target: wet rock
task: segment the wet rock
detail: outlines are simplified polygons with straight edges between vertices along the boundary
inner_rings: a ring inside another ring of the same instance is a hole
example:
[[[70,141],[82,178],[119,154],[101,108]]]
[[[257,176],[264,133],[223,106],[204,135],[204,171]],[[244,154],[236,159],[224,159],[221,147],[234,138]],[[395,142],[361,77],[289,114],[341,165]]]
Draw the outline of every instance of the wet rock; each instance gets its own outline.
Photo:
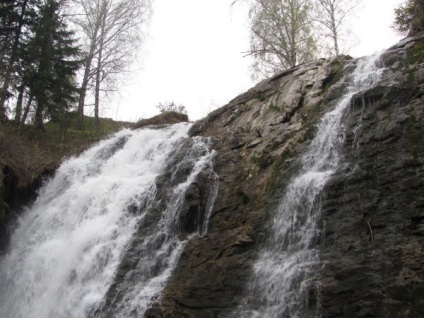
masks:
[[[387,68],[382,82],[377,86],[355,97],[345,119],[345,163],[326,185],[322,201],[322,221],[323,239],[319,246],[323,263],[321,287],[321,295],[312,297],[321,301],[310,304],[312,313],[317,306],[323,317],[419,317],[423,311],[422,289],[424,285],[423,228],[424,187],[423,96],[423,63],[408,58],[416,45],[423,42],[419,36],[402,42],[383,55],[381,63]],[[161,299],[148,312],[147,317],[226,317],[238,304],[245,292],[255,258],[267,235],[270,214],[284,189],[286,183],[299,167],[297,160],[313,136],[315,126],[322,114],[335,105],[336,100],[345,93],[345,77],[355,68],[356,62],[349,57],[341,57],[331,60],[322,60],[300,66],[277,75],[241,95],[195,124],[190,131],[192,135],[214,136],[216,152],[215,169],[219,176],[219,190],[206,236],[190,240],[173,275],[168,282]],[[193,189],[190,200],[194,210],[203,184],[199,183],[200,189]]]
[[[422,221],[420,215],[423,205],[422,190],[424,183],[424,130],[422,117],[424,101],[419,86],[412,88],[406,80],[404,72],[408,65],[404,48],[396,47],[382,56],[385,66],[394,66],[379,86],[366,92],[357,101],[361,100],[360,112],[351,112],[346,119],[347,133],[345,149],[346,160],[351,167],[348,175],[341,171],[327,184],[323,204],[323,217],[326,229],[324,242],[321,249],[321,257],[324,265],[321,287],[322,317],[421,317],[424,301],[419,295],[424,284]],[[423,69],[423,62],[416,68]]]

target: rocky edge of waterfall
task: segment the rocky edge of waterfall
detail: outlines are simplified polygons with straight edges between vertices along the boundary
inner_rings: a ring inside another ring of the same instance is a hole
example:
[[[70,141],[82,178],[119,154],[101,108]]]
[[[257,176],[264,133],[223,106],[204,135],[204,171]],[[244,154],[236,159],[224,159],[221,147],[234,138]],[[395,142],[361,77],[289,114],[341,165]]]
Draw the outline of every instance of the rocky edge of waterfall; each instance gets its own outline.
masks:
[[[424,258],[424,119],[424,36],[420,35],[400,42],[382,55],[381,62],[387,74],[377,86],[355,96],[343,120],[345,128],[344,163],[327,184],[321,197],[321,238],[316,243],[321,255],[322,264],[319,293],[311,289],[308,304],[312,317],[318,305],[322,317],[419,317],[424,310]],[[246,299],[246,291],[255,258],[267,235],[269,219],[285,185],[299,166],[299,157],[305,150],[315,132],[317,123],[324,113],[331,109],[347,88],[346,78],[354,69],[358,61],[345,55],[331,59],[322,59],[293,68],[266,80],[194,124],[190,135],[211,137],[216,151],[215,171],[219,176],[219,192],[210,218],[208,234],[189,241],[173,274],[165,287],[160,300],[146,313],[148,318],[171,317],[227,317],[243,301],[255,301]]]
[[[424,311],[424,169],[424,33],[403,40],[383,53],[380,62],[385,69],[385,75],[378,85],[355,95],[343,120],[345,129],[342,165],[326,185],[321,197],[320,237],[316,243],[321,259],[319,290],[311,289],[308,302],[311,318],[318,307],[322,317],[420,317]],[[316,126],[323,114],[333,107],[346,90],[348,77],[359,61],[346,55],[329,59],[322,59],[293,68],[265,80],[193,125],[189,135],[209,137],[215,150],[214,170],[218,178],[218,193],[210,215],[207,235],[192,237],[187,243],[176,268],[165,286],[161,296],[146,313],[148,318],[171,317],[207,318],[229,316],[242,301],[255,301],[248,298],[247,285],[251,276],[253,264],[261,247],[265,243],[270,220],[287,183],[300,166],[299,158],[304,153],[316,131]],[[208,204],[208,195],[215,180],[213,175],[205,173],[188,189],[180,216],[183,237],[196,231],[198,220],[204,218]],[[106,303],[119,296],[120,280],[137,254],[128,252],[128,258],[123,260],[115,282],[106,297]],[[159,197],[165,197],[171,192],[172,184],[167,184],[166,177],[174,169],[171,164],[168,171],[157,180]],[[149,229],[147,220],[146,227],[141,227],[139,241]]]

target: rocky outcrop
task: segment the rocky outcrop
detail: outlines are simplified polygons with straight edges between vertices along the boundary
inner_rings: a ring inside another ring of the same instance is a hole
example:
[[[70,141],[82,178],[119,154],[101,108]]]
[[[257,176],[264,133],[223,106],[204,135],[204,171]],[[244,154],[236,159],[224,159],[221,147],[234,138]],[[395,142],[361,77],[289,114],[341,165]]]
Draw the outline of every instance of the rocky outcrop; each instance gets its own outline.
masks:
[[[317,244],[322,256],[321,294],[317,303],[323,317],[418,317],[424,310],[422,298],[424,270],[423,257],[423,189],[424,168],[423,119],[424,60],[422,52],[423,38],[418,36],[399,43],[383,55],[382,62],[387,69],[385,79],[376,87],[355,98],[344,120],[346,128],[345,163],[325,187],[322,203],[322,220],[323,240]],[[207,235],[189,241],[173,274],[164,290],[161,300],[148,310],[147,317],[227,317],[243,298],[254,260],[267,235],[267,222],[286,183],[298,167],[298,160],[314,134],[316,124],[323,114],[334,106],[338,98],[344,93],[346,78],[355,66],[356,61],[343,56],[329,60],[321,60],[294,68],[262,82],[250,90],[195,124],[191,131],[192,135],[211,136],[216,150],[215,170],[219,177],[219,192],[211,216]]]
[[[401,42],[382,56],[382,64],[388,68],[388,76],[375,88],[356,98],[346,119],[347,141],[345,147],[347,165],[334,176],[326,188],[323,206],[323,220],[325,224],[325,238],[321,248],[324,267],[322,274],[322,317],[420,317],[424,312],[424,300],[421,296],[424,291],[424,158],[424,63],[420,42],[410,41]]]
[[[162,113],[153,117],[146,119],[142,119],[133,125],[132,129],[136,129],[152,125],[165,125],[174,124],[182,122],[188,122],[188,116],[185,114],[173,111],[166,111]]]

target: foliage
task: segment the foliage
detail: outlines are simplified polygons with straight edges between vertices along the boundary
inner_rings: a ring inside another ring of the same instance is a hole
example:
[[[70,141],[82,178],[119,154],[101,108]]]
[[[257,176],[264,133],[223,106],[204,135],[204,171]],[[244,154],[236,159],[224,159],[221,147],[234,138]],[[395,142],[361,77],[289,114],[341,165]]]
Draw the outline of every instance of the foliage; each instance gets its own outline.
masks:
[[[250,50],[246,53],[254,57],[253,71],[253,77],[266,77],[311,60],[316,56],[318,52],[322,55],[337,55],[348,52],[347,44],[352,42],[353,36],[347,32],[346,21],[356,10],[362,0],[234,0],[233,4],[242,1],[250,3],[249,15],[251,24]]]
[[[22,64],[24,48],[33,34],[32,29],[37,22],[37,13],[38,7],[41,3],[41,0],[12,0],[0,2],[0,79],[1,83],[0,92],[0,119],[5,119],[7,111],[6,102],[11,97],[18,86],[22,86]]]
[[[187,111],[184,105],[181,104],[177,105],[174,101],[170,101],[172,102],[168,102],[160,103],[155,107],[159,109],[161,113],[168,112],[175,112],[183,114],[187,114]]]
[[[264,76],[272,75],[280,71],[291,68],[297,65],[312,59],[315,55],[316,49],[316,44],[313,36],[310,22],[311,20],[312,7],[309,0],[254,0],[250,11],[251,27],[251,47],[248,53],[254,57],[255,62],[253,66],[254,73]]]
[[[6,5],[2,3],[0,7],[0,26],[2,30],[2,39],[10,38],[13,40],[3,42],[1,47],[2,57],[2,85],[0,93],[0,115],[6,120],[6,103],[7,99],[17,102],[15,109],[15,120],[21,123],[25,122],[33,102],[36,102],[35,123],[38,128],[43,129],[44,119],[58,116],[72,106],[77,92],[74,77],[79,67],[78,55],[79,51],[72,34],[69,30],[63,13],[65,0],[15,0]],[[25,113],[22,114],[24,99],[26,103]]]
[[[406,0],[405,2],[395,9],[395,16],[394,27],[400,34],[405,35],[411,35],[424,30],[424,0]]]
[[[35,126],[43,130],[44,122],[44,118],[52,118],[59,117],[63,112],[68,110],[76,99],[77,88],[73,80],[80,65],[80,61],[77,58],[79,54],[79,50],[75,45],[72,32],[68,31],[66,25],[60,15],[61,3],[54,0],[48,0],[40,7],[38,24],[34,31],[35,35],[29,45],[29,49],[33,58],[33,68],[29,85],[31,91],[37,103],[35,119]]]
[[[91,91],[94,97],[95,113],[98,122],[100,99],[117,90],[116,83],[121,80],[135,59],[142,39],[140,29],[150,17],[152,0],[9,0],[0,2],[0,120],[7,120],[11,115],[14,108],[15,121],[21,125],[27,122],[34,122],[41,130],[46,119],[59,118],[78,101],[80,112],[80,129],[82,125],[86,92]],[[72,23],[82,40],[80,44],[84,54],[80,54],[79,47],[68,27]],[[84,67],[81,86],[76,73],[82,63]]]
[[[331,55],[335,55],[336,56],[342,53],[347,53],[348,49],[344,48],[347,43],[351,43],[352,35],[346,28],[346,19],[353,14],[354,14],[362,0],[315,0],[315,16],[314,20],[319,23],[317,26],[323,29],[319,33],[319,41],[321,45],[325,43],[327,39],[329,39]]]
[[[268,107],[270,111],[274,111],[279,112],[280,110],[280,109],[277,105],[273,104],[270,104]]]
[[[99,119],[100,105],[100,100],[110,94],[116,92],[119,83],[129,71],[129,67],[136,60],[140,45],[143,39],[142,27],[147,24],[151,13],[151,0],[75,0],[75,16],[73,20],[79,32],[82,36],[84,47],[84,68],[78,105],[79,115],[79,129],[83,128],[83,118],[86,95],[89,91],[93,92],[95,117]],[[78,15],[81,11],[84,15]]]

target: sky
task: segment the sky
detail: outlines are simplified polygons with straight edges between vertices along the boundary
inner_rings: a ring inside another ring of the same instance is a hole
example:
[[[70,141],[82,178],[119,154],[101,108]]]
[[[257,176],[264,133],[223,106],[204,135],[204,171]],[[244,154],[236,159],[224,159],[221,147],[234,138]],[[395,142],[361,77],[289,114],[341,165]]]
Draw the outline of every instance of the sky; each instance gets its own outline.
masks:
[[[240,5],[231,7],[232,0],[155,0],[147,38],[140,51],[138,65],[134,66],[119,94],[108,105],[103,116],[117,120],[134,121],[159,114],[156,104],[173,101],[186,107],[190,120],[197,120],[205,116],[211,111],[226,104],[232,99],[255,85],[250,76],[251,59],[244,54],[249,48],[249,27],[246,8]],[[353,57],[369,55],[395,44],[400,38],[391,27],[393,20],[393,10],[403,0],[364,0],[356,16],[351,19],[351,29],[358,42],[349,53]]]

